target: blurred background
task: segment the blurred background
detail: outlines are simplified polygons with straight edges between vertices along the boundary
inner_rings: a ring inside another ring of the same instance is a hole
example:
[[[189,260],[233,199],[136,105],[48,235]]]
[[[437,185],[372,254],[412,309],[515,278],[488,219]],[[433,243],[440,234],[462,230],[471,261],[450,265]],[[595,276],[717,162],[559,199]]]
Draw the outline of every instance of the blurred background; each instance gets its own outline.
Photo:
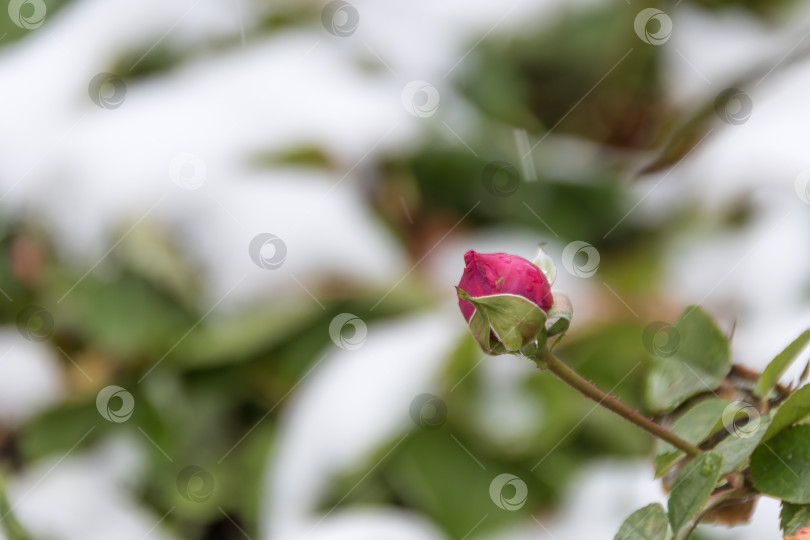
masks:
[[[701,303],[731,333],[736,361],[759,369],[810,324],[810,158],[807,151],[810,74],[810,8],[803,2],[763,0],[429,2],[191,0],[122,2],[95,0],[10,0],[0,22],[0,537],[48,539],[611,539],[627,514],[666,495],[652,476],[652,439],[515,356],[486,357],[476,348],[456,307],[455,291],[467,249],[533,257],[540,242],[558,263],[557,286],[570,294],[576,311],[571,329],[557,349],[561,357],[604,389],[641,409],[647,356],[642,338],[649,325],[673,321],[688,304]],[[778,539],[778,504],[761,500],[751,524],[733,531],[702,525],[700,539]]]

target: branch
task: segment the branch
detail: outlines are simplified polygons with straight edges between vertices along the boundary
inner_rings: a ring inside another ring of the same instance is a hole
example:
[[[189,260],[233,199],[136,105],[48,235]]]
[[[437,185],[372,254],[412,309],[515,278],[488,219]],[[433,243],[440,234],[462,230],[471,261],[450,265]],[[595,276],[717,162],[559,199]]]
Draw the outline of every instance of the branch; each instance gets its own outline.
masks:
[[[698,447],[686,441],[667,429],[624,404],[618,398],[603,391],[585,379],[565,364],[551,352],[546,349],[538,352],[538,356],[535,360],[544,363],[548,369],[564,382],[601,406],[606,408],[623,417],[654,436],[669,443],[676,448],[692,456],[700,455],[701,451]]]

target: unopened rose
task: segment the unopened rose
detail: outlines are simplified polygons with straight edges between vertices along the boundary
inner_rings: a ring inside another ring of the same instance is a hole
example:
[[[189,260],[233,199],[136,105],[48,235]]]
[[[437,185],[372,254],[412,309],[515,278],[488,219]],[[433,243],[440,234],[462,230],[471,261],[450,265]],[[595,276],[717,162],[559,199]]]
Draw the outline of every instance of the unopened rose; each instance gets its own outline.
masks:
[[[537,266],[524,258],[503,253],[483,254],[470,250],[464,256],[466,266],[458,287],[466,292],[472,298],[504,294],[510,294],[522,297],[531,302],[544,311],[548,311],[552,304],[551,288],[547,279]],[[468,322],[476,308],[467,300],[459,299],[459,305],[464,316]]]
[[[465,270],[457,288],[460,308],[473,336],[485,352],[495,354],[518,351],[529,345],[544,343],[547,335],[564,332],[570,319],[570,301],[560,293],[552,293],[549,275],[552,280],[555,272],[553,264],[541,250],[539,257],[540,266],[523,258],[503,253],[485,254],[469,251],[465,254]],[[553,320],[549,319],[549,311],[554,312],[556,307]],[[563,319],[564,325],[558,322]]]

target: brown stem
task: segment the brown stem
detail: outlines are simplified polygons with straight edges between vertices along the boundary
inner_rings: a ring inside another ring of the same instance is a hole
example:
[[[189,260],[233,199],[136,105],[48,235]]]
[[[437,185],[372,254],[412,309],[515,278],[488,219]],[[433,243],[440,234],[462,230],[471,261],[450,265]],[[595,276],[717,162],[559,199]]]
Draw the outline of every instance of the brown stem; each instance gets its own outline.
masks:
[[[547,349],[538,353],[537,360],[544,361],[548,369],[564,382],[598,404],[612,411],[628,420],[654,436],[669,443],[689,455],[697,457],[702,451],[696,446],[686,441],[667,429],[642,415],[637,411],[632,409],[623,403],[616,397],[604,392],[581,376],[565,364]]]
[[[752,382],[756,382],[760,378],[761,374],[760,372],[739,364],[733,364],[731,370],[730,375],[735,375]],[[787,398],[791,393],[790,389],[778,383],[774,387],[774,389],[779,395],[783,399]]]

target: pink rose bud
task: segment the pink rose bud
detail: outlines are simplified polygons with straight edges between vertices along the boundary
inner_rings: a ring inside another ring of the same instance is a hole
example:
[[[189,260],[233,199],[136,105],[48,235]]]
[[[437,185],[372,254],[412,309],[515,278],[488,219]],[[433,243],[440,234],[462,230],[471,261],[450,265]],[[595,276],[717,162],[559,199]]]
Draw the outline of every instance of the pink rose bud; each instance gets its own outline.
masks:
[[[484,254],[468,251],[465,255],[466,266],[458,287],[459,305],[474,337],[485,352],[494,354],[517,351],[528,345],[535,344],[540,339],[545,340],[546,312],[552,307],[553,297],[547,276],[533,263],[520,257],[502,253]]]

